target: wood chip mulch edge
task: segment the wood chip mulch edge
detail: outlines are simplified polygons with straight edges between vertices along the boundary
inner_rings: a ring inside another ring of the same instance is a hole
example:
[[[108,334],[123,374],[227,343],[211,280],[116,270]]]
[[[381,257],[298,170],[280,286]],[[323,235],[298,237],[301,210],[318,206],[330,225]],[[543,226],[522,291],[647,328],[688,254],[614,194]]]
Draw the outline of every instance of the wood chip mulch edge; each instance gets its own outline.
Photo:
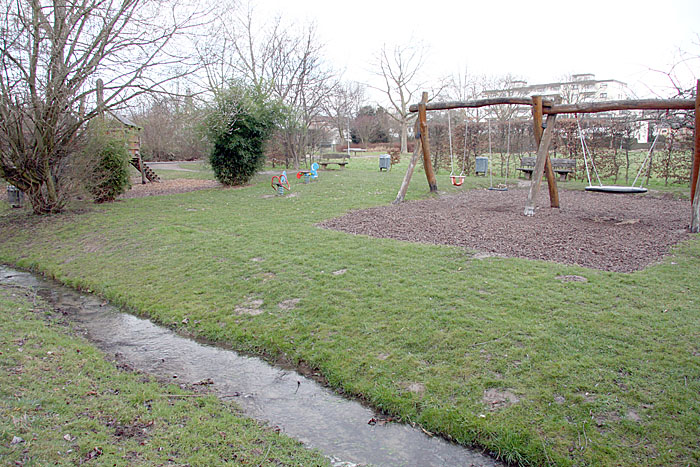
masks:
[[[468,190],[461,194],[349,212],[345,215],[319,224],[322,227],[357,234],[415,242],[458,246],[500,256],[543,260],[609,271],[624,272],[636,271],[661,260],[669,251],[672,246],[688,238],[687,228],[690,217],[689,201],[675,200],[667,196],[606,194],[581,191],[560,190],[561,209],[551,209],[546,191],[540,195],[535,217],[527,217],[522,214],[529,190],[513,188],[508,191]]]

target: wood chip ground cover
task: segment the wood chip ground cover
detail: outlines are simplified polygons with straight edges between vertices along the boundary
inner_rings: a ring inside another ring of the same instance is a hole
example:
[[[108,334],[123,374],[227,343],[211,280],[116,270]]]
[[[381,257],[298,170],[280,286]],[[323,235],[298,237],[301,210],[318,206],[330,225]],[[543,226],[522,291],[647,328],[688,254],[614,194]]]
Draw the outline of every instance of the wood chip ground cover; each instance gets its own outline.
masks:
[[[641,269],[661,259],[674,244],[686,239],[689,210],[688,202],[661,197],[616,195],[560,190],[561,209],[551,209],[546,194],[541,196],[535,216],[527,217],[522,214],[528,192],[524,189],[512,189],[506,192],[496,192],[485,190],[470,190],[457,195],[353,211],[343,216],[320,223],[322,227],[358,234],[416,242],[459,246],[501,256],[543,260],[619,272],[630,272]]]

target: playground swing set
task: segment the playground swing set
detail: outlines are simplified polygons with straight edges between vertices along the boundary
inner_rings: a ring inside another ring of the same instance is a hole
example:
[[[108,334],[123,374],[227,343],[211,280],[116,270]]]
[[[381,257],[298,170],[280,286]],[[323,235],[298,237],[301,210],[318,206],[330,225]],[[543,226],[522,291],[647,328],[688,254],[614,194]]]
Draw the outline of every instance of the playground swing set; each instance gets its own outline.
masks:
[[[450,156],[451,168],[450,176],[450,180],[453,186],[460,186],[463,184],[465,176],[466,156],[467,148],[468,120],[465,119],[465,133],[464,152],[462,160],[462,167],[461,171],[459,175],[455,175],[454,171],[454,157],[452,139],[452,133],[450,112],[449,109],[447,113],[448,119],[448,135]]]
[[[452,186],[462,186],[465,176],[467,152],[468,132],[468,119],[465,119],[465,130],[464,145],[460,175],[455,175],[455,158],[453,148],[452,130],[450,113],[449,109],[447,113],[448,127],[448,135],[450,158],[451,167],[450,178]],[[503,183],[494,186],[493,182],[492,163],[492,142],[491,121],[487,119],[488,127],[488,165],[490,184],[488,190],[495,191],[508,191],[508,187],[510,152],[511,123],[508,119],[507,145],[506,152],[507,160],[505,178]]]
[[[627,110],[694,110],[695,123],[694,128],[694,150],[690,188],[691,212],[690,233],[700,233],[700,134],[697,129],[700,124],[700,80],[697,79],[695,99],[655,99],[615,100],[600,102],[587,102],[575,104],[558,104],[544,100],[543,96],[521,97],[497,97],[468,101],[428,102],[428,92],[423,92],[420,103],[409,106],[409,112],[418,112],[414,132],[417,143],[393,205],[403,202],[419,157],[422,153],[424,169],[430,192],[437,193],[437,182],[431,162],[429,141],[427,127],[427,111],[487,107],[497,105],[511,105],[530,106],[532,110],[534,135],[537,148],[537,155],[526,203],[523,214],[527,216],[534,216],[537,197],[544,174],[548,184],[551,209],[560,207],[558,188],[548,153],[552,141],[557,115],[566,114],[596,113]],[[633,186],[623,187],[600,184],[596,186],[589,182],[587,190],[605,193],[644,193],[646,188]],[[464,173],[455,177],[453,165],[451,176],[452,183],[462,185]],[[653,143],[647,158],[648,160],[653,149]]]
[[[584,190],[589,191],[607,193],[619,193],[634,194],[645,193],[649,190],[643,187],[643,181],[640,177],[648,160],[650,159],[659,136],[657,133],[649,149],[647,154],[640,167],[632,184],[628,186],[610,185],[603,185],[600,178],[589,149],[577,114],[576,119],[578,133],[581,144],[584,162],[588,183]],[[591,179],[589,165],[593,171],[598,182],[598,185],[593,185]],[[638,179],[640,179],[640,184],[638,187],[636,184]],[[590,158],[590,165],[588,161]]]
[[[488,123],[488,146],[489,150],[488,155],[488,159],[490,183],[488,190],[493,191],[508,191],[508,186],[507,184],[509,176],[510,154],[510,119],[508,122],[507,145],[506,154],[507,152],[507,160],[505,176],[504,182],[496,186],[493,185],[492,160],[492,149],[491,126],[491,121],[489,118]]]

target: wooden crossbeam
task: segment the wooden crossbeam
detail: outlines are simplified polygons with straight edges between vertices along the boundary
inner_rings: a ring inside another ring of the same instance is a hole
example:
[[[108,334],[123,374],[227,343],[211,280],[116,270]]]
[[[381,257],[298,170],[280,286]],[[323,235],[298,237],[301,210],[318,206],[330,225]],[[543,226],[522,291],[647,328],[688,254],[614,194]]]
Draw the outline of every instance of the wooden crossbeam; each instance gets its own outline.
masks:
[[[618,100],[599,102],[590,102],[574,104],[565,104],[555,105],[544,109],[544,114],[583,113],[594,113],[625,110],[691,110],[695,108],[695,101],[691,99],[642,99],[638,100]]]
[[[533,105],[530,97],[498,97],[496,98],[490,98],[466,101],[432,102],[426,104],[426,110],[445,110],[459,108],[476,108],[495,105]],[[409,106],[409,111],[414,113],[419,111],[419,104],[414,104]],[[546,105],[551,105],[551,102],[547,101]]]
[[[593,113],[624,110],[694,110],[696,101],[692,99],[639,99],[637,100],[616,100],[601,102],[589,102],[574,104],[554,104],[550,101],[543,101],[544,109],[544,114],[581,113]],[[495,105],[524,105],[533,106],[532,99],[528,97],[500,97],[466,101],[431,102],[426,105],[426,110],[445,110],[459,108],[476,108]],[[420,104],[414,104],[409,107],[409,112],[418,112]]]

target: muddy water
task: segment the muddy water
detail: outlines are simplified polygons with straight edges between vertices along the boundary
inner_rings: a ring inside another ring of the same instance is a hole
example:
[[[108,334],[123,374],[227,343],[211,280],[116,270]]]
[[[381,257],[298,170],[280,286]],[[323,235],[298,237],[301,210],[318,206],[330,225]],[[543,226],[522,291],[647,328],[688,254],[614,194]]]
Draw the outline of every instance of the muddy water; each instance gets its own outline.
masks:
[[[355,401],[347,400],[315,382],[295,372],[271,366],[263,360],[240,355],[232,351],[198,343],[148,321],[122,312],[93,296],[81,294],[73,290],[0,265],[0,283],[33,288],[56,308],[67,314],[84,331],[87,338],[108,354],[114,355],[138,370],[181,383],[193,383],[211,379],[214,383],[211,387],[220,397],[235,400],[247,416],[278,426],[287,434],[323,452],[337,465],[370,464],[376,465],[447,466],[491,466],[502,465],[491,458],[438,438],[427,436],[420,430],[404,424],[390,423],[367,424],[372,419],[382,419],[375,412]]]

